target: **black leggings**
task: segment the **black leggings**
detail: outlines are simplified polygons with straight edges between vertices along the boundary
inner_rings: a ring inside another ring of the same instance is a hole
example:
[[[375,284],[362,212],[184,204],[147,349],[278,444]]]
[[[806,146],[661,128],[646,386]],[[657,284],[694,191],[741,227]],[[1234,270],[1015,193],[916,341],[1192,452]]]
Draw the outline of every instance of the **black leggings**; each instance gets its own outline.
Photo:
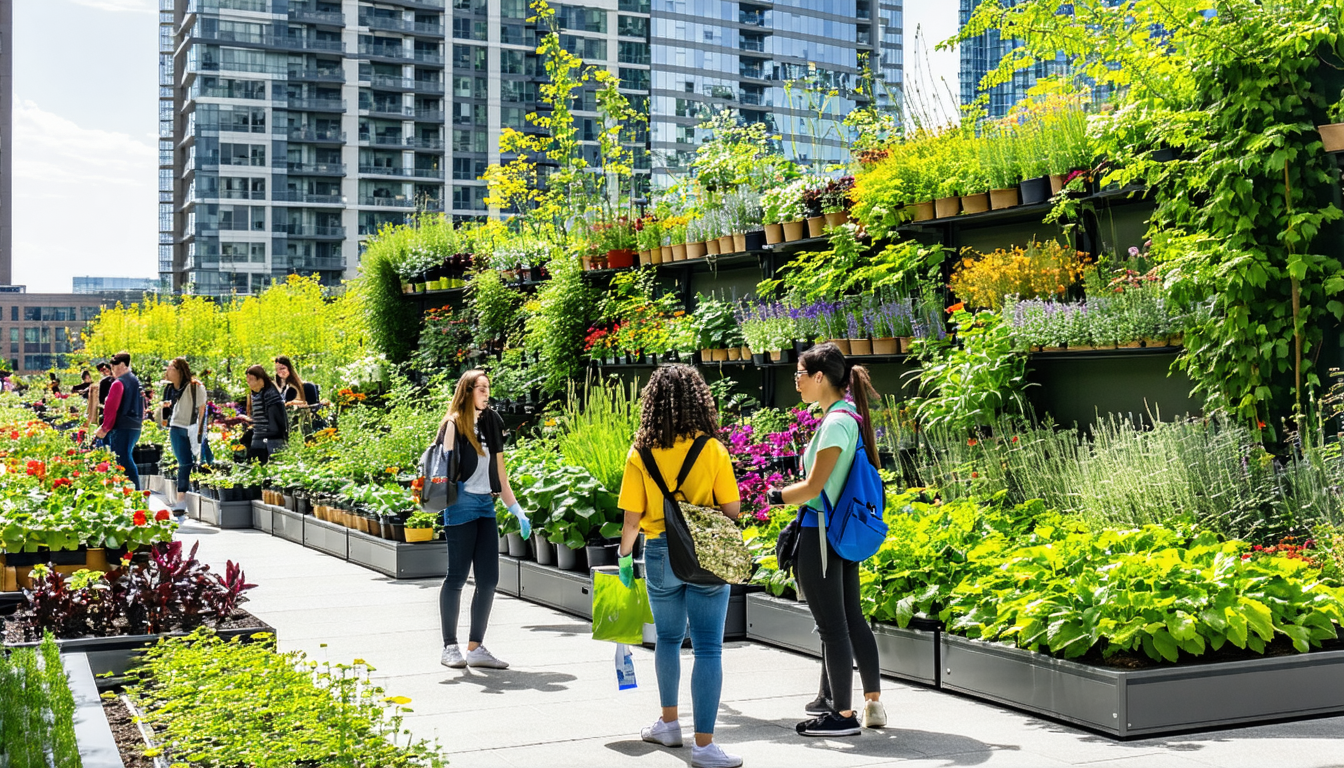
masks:
[[[823,646],[823,663],[833,696],[833,707],[838,712],[852,709],[852,670],[856,660],[865,693],[880,693],[880,671],[877,645],[870,626],[861,611],[860,596],[859,563],[841,559],[834,551],[828,551],[826,576],[822,577],[819,528],[801,528],[796,565],[796,576],[818,628]]]
[[[448,551],[447,572],[440,591],[440,611],[444,647],[458,644],[457,631],[461,594],[469,573],[474,567],[475,587],[471,608],[470,642],[482,643],[499,578],[498,532],[495,517],[476,518],[465,524],[444,527]]]

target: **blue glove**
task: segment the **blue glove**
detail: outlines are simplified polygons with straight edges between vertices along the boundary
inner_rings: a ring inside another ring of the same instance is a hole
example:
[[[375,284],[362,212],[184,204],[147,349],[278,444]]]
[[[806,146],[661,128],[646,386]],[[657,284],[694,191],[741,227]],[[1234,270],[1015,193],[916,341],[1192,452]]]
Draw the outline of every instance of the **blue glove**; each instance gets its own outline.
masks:
[[[520,535],[524,539],[529,539],[531,536],[531,523],[527,516],[523,511],[519,503],[516,502],[507,508],[508,512],[518,519],[521,529]]]
[[[618,562],[619,570],[618,574],[621,582],[626,588],[632,588],[634,583],[633,560],[633,553],[618,558]]]

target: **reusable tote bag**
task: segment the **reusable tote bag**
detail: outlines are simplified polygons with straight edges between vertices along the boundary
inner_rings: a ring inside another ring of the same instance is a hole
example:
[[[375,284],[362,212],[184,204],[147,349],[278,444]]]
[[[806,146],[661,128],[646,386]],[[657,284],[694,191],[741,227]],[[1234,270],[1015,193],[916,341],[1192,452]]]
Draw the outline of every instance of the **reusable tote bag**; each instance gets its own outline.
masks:
[[[634,580],[633,587],[627,588],[621,582],[618,574],[598,570],[594,572],[592,611],[592,635],[595,640],[637,645],[643,642],[643,625],[654,621],[651,612],[645,579],[639,578]]]

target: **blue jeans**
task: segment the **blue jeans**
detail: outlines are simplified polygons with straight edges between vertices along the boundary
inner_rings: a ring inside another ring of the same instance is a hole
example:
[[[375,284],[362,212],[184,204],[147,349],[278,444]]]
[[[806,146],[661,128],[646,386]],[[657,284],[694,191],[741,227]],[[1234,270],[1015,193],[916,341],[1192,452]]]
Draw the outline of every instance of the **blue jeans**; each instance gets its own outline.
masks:
[[[194,466],[194,456],[186,427],[174,426],[170,428],[170,446],[178,464],[176,486],[179,495],[184,494],[190,490],[190,474]]]
[[[204,465],[213,465],[214,461],[213,453],[210,448],[210,444],[208,438],[202,439],[201,450],[201,463]]]
[[[730,592],[729,585],[708,586],[687,584],[676,577],[669,560],[666,538],[646,540],[645,551],[646,584],[656,628],[655,668],[662,707],[678,706],[681,648],[688,624],[695,659],[691,680],[694,732],[713,734],[722,688],[722,644]]]
[[[141,429],[113,429],[107,435],[108,444],[115,455],[118,463],[124,468],[127,476],[131,481],[136,489],[140,489],[140,480],[137,467],[133,459],[133,450],[141,433]]]
[[[491,494],[479,494],[467,492],[464,487],[465,483],[458,481],[457,502],[445,509],[442,514],[442,523],[445,527],[450,526],[462,525],[483,518],[495,519],[495,497]]]

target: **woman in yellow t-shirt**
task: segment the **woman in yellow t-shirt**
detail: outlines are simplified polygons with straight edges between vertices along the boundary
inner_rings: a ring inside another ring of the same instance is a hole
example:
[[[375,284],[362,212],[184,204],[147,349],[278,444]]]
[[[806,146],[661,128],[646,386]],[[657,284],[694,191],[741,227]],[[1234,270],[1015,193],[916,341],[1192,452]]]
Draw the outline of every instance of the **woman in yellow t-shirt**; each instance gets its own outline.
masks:
[[[691,765],[697,768],[733,768],[742,764],[741,758],[724,753],[712,740],[722,684],[722,642],[729,596],[729,585],[707,586],[682,582],[673,572],[664,536],[663,497],[651,472],[659,472],[670,491],[677,492],[676,480],[694,440],[703,434],[710,437],[680,488],[686,503],[701,506],[718,506],[728,518],[737,519],[740,509],[740,496],[727,449],[717,440],[718,416],[713,397],[699,372],[685,364],[657,368],[643,391],[640,426],[627,460],[618,504],[625,513],[620,551],[623,582],[630,578],[632,548],[641,530],[645,535],[645,570],[648,593],[657,631],[655,666],[663,716],[641,732],[644,741],[675,747],[683,745],[678,710],[681,647],[688,625],[695,659],[691,682],[694,728]],[[645,467],[638,451],[649,448],[657,467]]]

